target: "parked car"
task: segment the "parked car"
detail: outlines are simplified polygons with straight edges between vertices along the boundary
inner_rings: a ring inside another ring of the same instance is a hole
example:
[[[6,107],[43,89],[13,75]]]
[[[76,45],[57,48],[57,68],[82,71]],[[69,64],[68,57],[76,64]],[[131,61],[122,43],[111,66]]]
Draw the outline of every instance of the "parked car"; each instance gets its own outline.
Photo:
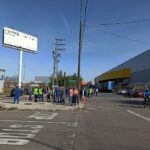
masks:
[[[124,95],[129,91],[126,89],[119,89],[117,92],[118,95]]]
[[[139,97],[143,98],[144,96],[144,91],[140,90],[137,90],[135,93],[135,97]]]
[[[131,97],[136,97],[135,94],[136,96],[136,91],[133,89],[130,90],[129,89],[126,95],[126,96]]]

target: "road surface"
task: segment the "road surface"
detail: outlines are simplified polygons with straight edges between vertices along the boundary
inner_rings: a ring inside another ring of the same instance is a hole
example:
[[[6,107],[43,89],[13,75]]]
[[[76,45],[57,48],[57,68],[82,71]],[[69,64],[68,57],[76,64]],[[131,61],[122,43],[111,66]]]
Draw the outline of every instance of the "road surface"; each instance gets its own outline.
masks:
[[[5,150],[60,150],[149,150],[150,146],[150,141],[149,143],[150,135],[150,108],[143,108],[142,103],[142,99],[134,98],[128,98],[116,95],[117,94],[100,94],[99,96],[88,99],[88,103],[85,110],[67,111],[48,112],[48,111],[0,111],[0,149]]]

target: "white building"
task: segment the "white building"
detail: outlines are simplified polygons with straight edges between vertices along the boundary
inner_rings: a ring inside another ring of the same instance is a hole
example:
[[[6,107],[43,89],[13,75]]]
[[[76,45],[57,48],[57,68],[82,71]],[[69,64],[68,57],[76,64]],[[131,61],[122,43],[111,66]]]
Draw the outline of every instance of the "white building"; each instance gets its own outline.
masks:
[[[0,70],[0,94],[4,93],[3,92],[4,85],[5,75],[5,70],[1,69]]]

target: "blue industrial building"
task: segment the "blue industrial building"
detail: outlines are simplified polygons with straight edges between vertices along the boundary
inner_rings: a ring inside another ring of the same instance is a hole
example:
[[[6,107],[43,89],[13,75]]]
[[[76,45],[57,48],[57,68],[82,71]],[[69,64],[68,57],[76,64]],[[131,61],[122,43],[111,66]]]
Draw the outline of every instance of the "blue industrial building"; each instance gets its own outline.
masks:
[[[104,73],[100,75],[95,78],[95,84],[99,86],[102,89],[108,89],[108,83],[113,82],[111,83],[115,86],[112,88],[115,88],[117,86],[122,86],[139,85],[143,85],[147,87],[150,85],[150,50],[148,50],[136,56],[121,64]]]

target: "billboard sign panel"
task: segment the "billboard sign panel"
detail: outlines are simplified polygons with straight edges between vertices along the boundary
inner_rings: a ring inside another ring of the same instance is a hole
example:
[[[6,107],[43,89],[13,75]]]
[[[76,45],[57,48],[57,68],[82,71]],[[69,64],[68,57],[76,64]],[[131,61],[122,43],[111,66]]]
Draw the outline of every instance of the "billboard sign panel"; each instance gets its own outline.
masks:
[[[4,27],[3,36],[3,44],[6,46],[8,46],[16,48],[22,48],[23,50],[27,50],[31,52],[37,52],[37,44],[38,40],[37,37],[32,36],[24,33],[22,32],[17,31],[6,27]]]

